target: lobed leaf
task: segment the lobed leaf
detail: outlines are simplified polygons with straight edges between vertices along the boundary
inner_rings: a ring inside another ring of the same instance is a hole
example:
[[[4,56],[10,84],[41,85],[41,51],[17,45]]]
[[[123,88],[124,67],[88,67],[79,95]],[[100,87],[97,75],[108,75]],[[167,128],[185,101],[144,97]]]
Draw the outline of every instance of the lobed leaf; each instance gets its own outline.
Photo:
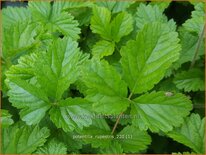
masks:
[[[105,114],[118,114],[125,110],[129,105],[129,101],[124,97],[127,97],[127,88],[126,84],[122,81],[120,76],[118,72],[111,66],[105,61],[98,61],[95,59],[90,60],[85,66],[82,71],[82,80],[86,86],[87,88],[86,95],[86,99],[92,102],[93,102],[93,109],[97,112]]]
[[[79,74],[78,75],[78,71],[81,63],[80,57],[81,59],[81,54],[79,50],[77,42],[73,41],[69,38],[62,38],[64,39],[59,39],[50,46],[47,53],[43,52],[41,53],[41,57],[42,58],[37,61],[36,61],[34,70],[38,81],[47,95],[49,97],[53,100],[60,100],[65,90],[69,88],[70,84],[74,83],[77,79]]]
[[[91,18],[91,25],[90,27],[93,33],[97,33],[98,34],[104,39],[110,41],[112,37],[111,34],[111,27],[110,23],[111,17],[111,12],[107,9],[103,7],[99,7],[95,6],[93,8],[93,16]]]
[[[52,33],[57,32],[59,32],[66,36],[70,37],[75,40],[79,39],[80,30],[78,27],[79,24],[78,23],[74,18],[73,16],[65,12],[63,12],[64,7],[63,3],[56,2],[51,6],[50,2],[29,2],[29,10],[30,10],[32,15],[32,19],[35,21],[40,22],[44,25],[48,31]]]
[[[122,48],[120,52],[122,57],[121,62],[123,70],[123,78],[127,83],[132,93],[142,93],[147,91],[153,88],[155,84],[156,84],[163,78],[165,73],[172,63],[176,61],[179,56],[179,52],[181,48],[179,44],[178,45],[179,39],[177,38],[178,34],[175,32],[171,32],[168,26],[160,23],[154,23],[145,25],[143,29],[138,33],[135,42],[134,40],[128,41],[128,43]]]
[[[111,33],[113,37],[113,39],[115,42],[119,42],[122,37],[128,35],[131,31],[132,33],[133,27],[133,20],[131,15],[126,12],[122,12],[120,13],[112,20],[111,25]]]

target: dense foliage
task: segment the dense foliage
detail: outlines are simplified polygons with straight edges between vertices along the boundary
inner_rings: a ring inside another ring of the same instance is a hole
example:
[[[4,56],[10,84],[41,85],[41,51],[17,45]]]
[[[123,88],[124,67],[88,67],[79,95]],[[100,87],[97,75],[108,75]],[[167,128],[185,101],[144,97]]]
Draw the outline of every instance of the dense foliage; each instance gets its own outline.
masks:
[[[60,1],[56,2],[29,2],[27,7],[6,7],[2,9],[2,23],[3,27],[2,46],[2,107],[1,112],[2,134],[2,154],[58,154],[81,153],[108,153],[112,154],[127,153],[196,153],[201,154],[205,153],[204,83],[204,43],[205,15],[203,2],[143,2],[127,1],[123,2],[107,1],[92,2],[88,1],[77,2],[71,1]],[[175,4],[192,10],[181,19],[179,14],[171,18],[170,8]]]

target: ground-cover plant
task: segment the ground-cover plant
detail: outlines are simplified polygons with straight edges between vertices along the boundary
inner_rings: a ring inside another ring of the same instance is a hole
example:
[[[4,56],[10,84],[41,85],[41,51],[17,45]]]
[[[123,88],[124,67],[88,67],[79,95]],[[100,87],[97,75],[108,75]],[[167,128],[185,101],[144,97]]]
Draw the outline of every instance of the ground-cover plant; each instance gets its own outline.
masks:
[[[205,154],[204,83],[204,44],[205,14],[203,2],[171,2],[101,1],[94,2],[86,1],[71,1],[39,2],[29,2],[27,7],[7,7],[2,9],[2,24],[3,28],[2,45],[2,105],[1,114],[2,136],[2,154],[58,154],[97,153],[108,154],[135,153],[189,153]],[[173,4],[192,9],[191,16],[184,17],[182,23],[176,23],[178,15],[171,19],[170,8]]]

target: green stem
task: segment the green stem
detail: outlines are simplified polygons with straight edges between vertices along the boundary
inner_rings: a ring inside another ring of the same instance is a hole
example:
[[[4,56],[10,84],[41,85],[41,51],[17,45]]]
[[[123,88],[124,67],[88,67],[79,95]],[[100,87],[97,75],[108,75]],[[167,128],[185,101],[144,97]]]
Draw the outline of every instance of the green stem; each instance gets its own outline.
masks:
[[[197,45],[195,50],[195,54],[193,58],[192,62],[190,66],[190,69],[194,67],[197,57],[199,52],[200,46],[204,36],[205,30],[205,23],[202,31],[198,39]]]
[[[112,133],[110,134],[114,134],[115,130],[116,130],[117,126],[119,123],[120,119],[124,112],[121,112],[118,117],[112,130]],[[128,100],[130,100],[133,94],[132,92],[131,92],[128,98]]]

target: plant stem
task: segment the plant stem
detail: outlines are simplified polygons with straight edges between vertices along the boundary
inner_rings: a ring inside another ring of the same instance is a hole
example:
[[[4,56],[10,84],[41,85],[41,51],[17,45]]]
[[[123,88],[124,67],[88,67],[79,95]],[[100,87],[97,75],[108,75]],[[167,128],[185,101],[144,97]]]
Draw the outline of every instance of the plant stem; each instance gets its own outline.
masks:
[[[123,114],[123,112],[121,112],[118,117],[112,130],[112,133],[110,134],[114,134],[115,130],[116,130],[117,126],[119,123],[120,119]],[[133,94],[132,92],[131,92],[128,98],[128,100],[130,100]]]
[[[190,69],[194,67],[196,61],[196,57],[197,58],[201,43],[203,39],[205,31],[205,23],[202,31],[198,39],[197,45],[195,50],[195,54],[193,58],[192,62],[190,66]]]

